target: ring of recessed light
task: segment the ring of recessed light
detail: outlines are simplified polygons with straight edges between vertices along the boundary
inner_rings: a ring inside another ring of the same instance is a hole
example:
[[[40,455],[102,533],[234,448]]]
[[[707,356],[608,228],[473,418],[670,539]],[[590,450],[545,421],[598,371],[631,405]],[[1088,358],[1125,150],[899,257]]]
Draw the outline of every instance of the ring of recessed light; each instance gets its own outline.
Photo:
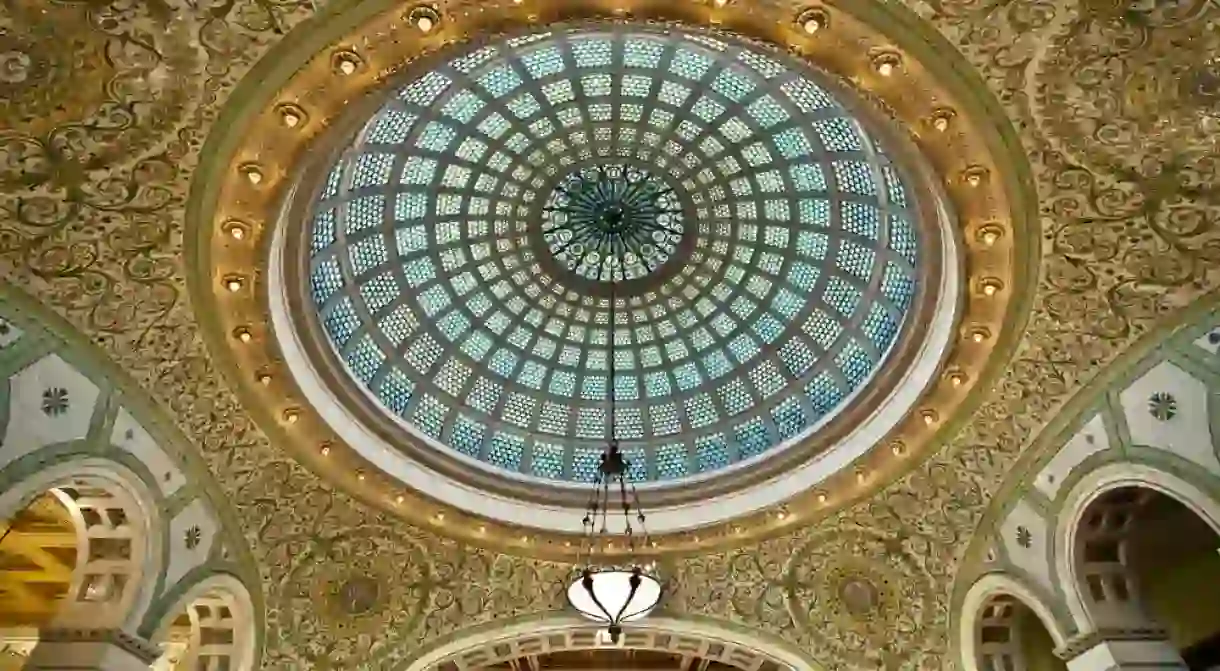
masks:
[[[902,176],[880,147],[808,70],[780,53],[741,41],[680,28],[626,25],[556,28],[468,49],[408,80],[368,122],[317,192],[305,250],[316,321],[350,376],[416,437],[514,475],[569,482],[592,479],[605,444],[609,337],[615,340],[617,431],[636,480],[673,481],[715,471],[809,434],[841,411],[885,363],[916,293],[917,242]],[[614,281],[617,320],[611,329],[606,287]]]

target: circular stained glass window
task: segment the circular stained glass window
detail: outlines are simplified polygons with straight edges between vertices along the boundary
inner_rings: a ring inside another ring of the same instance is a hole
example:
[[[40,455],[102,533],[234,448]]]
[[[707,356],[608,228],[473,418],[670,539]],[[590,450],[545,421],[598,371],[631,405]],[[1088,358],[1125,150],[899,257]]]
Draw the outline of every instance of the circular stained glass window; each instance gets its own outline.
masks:
[[[637,481],[672,481],[716,471],[812,432],[840,411],[886,361],[914,302],[919,249],[902,176],[880,147],[812,72],[778,52],[717,34],[617,23],[552,29],[461,50],[419,72],[391,95],[335,163],[314,202],[306,248],[312,302],[320,328],[350,376],[403,425],[438,449],[461,453],[499,471],[559,481],[591,480],[606,442],[612,339],[617,432]]]

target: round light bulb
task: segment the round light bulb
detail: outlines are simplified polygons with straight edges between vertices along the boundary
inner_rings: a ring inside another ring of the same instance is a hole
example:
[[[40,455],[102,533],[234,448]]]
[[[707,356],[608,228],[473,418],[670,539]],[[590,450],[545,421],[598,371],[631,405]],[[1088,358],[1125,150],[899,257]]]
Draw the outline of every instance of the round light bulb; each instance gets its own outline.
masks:
[[[857,482],[861,484],[865,482],[867,478],[867,474],[863,471],[859,471],[856,475]]]
[[[923,419],[925,424],[931,426],[935,421],[935,415],[930,412],[924,412],[923,415]]]
[[[986,284],[983,288],[983,293],[987,296],[994,296],[997,291],[997,287],[993,284]]]
[[[948,116],[938,116],[934,119],[933,124],[934,128],[939,132],[944,132],[948,130],[950,123]]]
[[[974,342],[979,343],[984,342],[985,336],[981,331],[977,331],[973,334],[972,338]]]
[[[960,387],[965,381],[965,375],[959,372],[957,372],[950,375],[950,380],[951,384],[955,387]]]
[[[892,63],[888,61],[885,61],[878,64],[877,70],[880,75],[884,77],[888,77],[892,75],[894,70],[894,67]]]
[[[396,503],[401,504],[404,502],[404,496],[400,495],[396,496],[395,501]]]
[[[285,110],[282,114],[282,121],[284,125],[290,128],[294,128],[299,124],[301,120],[298,114],[290,110]]]
[[[820,503],[826,503],[828,496],[824,493],[819,493],[817,496],[817,501]]]
[[[820,20],[816,18],[808,18],[803,25],[804,31],[808,34],[813,34],[820,30],[822,26]]]
[[[358,481],[363,481],[365,480],[365,476],[363,473],[359,473],[357,476]]]
[[[265,373],[258,375],[258,381],[265,386],[271,385],[272,377],[270,374]]]
[[[345,75],[350,75],[354,74],[357,68],[357,64],[353,60],[345,58],[340,61],[339,66],[340,71]]]
[[[263,176],[261,172],[256,168],[251,167],[246,170],[245,174],[249,182],[253,185],[257,185],[261,183]]]
[[[244,343],[248,343],[252,340],[252,336],[251,332],[247,329],[239,329],[236,333],[237,338]]]
[[[429,17],[425,16],[421,16],[417,19],[416,24],[417,28],[422,32],[430,32],[434,26],[433,20]]]
[[[330,447],[328,446],[323,446],[320,450],[321,455],[324,456],[328,456],[330,453]]]
[[[242,281],[238,278],[232,278],[226,281],[226,285],[227,289],[231,292],[237,292],[241,290],[242,286]]]
[[[998,239],[998,236],[995,232],[989,231],[983,234],[982,239],[984,243],[989,246],[993,245]]]
[[[231,238],[236,240],[240,240],[244,239],[245,233],[244,229],[240,225],[234,224],[229,227],[228,232]]]
[[[299,418],[299,414],[294,411],[286,411],[284,414],[284,418],[286,422],[290,424],[294,424],[298,422]]]

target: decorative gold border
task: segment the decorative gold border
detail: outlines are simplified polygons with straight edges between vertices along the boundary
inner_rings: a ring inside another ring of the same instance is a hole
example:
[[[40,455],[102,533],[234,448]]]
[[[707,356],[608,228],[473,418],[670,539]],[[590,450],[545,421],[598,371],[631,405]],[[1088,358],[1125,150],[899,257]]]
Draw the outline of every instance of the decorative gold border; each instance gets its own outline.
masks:
[[[522,528],[476,517],[433,500],[374,470],[352,449],[335,441],[283,368],[263,303],[271,226],[277,221],[297,163],[349,103],[377,89],[407,62],[466,36],[509,31],[521,25],[607,17],[713,26],[781,46],[821,68],[844,77],[907,128],[930,165],[940,176],[963,229],[961,250],[967,274],[958,340],[949,347],[941,380],[929,387],[889,437],[852,466],[779,507],[695,531],[658,536],[653,544],[655,554],[690,552],[741,544],[816,521],[894,480],[941,443],[977,403],[977,394],[1005,363],[1025,314],[1034,273],[1029,272],[1031,241],[1037,241],[1027,166],[1007,124],[999,119],[993,101],[974,98],[983,84],[964,73],[961,58],[916,16],[878,0],[859,0],[825,5],[829,24],[810,35],[795,20],[807,6],[719,0],[539,0],[437,3],[440,22],[425,34],[408,24],[404,7],[382,0],[349,9],[345,25],[360,24],[328,45],[287,45],[304,61],[277,65],[284,84],[272,100],[236,100],[241,109],[231,125],[221,124],[220,152],[210,166],[203,166],[187,218],[196,235],[190,257],[192,291],[205,334],[242,399],[274,441],[287,446],[317,473],[366,501],[436,532],[505,551],[559,559],[573,559],[578,548],[573,536]],[[888,62],[889,77],[878,72]]]

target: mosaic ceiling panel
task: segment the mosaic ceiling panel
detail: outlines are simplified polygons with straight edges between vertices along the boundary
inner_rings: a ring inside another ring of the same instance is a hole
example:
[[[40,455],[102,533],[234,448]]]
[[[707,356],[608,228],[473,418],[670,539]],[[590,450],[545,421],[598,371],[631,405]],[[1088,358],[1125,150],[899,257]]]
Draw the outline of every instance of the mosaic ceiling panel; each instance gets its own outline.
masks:
[[[317,197],[309,250],[311,296],[329,340],[354,378],[416,432],[495,467],[547,479],[593,480],[608,428],[606,400],[612,391],[619,407],[616,428],[637,480],[673,480],[722,468],[806,433],[832,417],[886,359],[916,292],[917,243],[903,179],[872,137],[806,68],[761,47],[694,32],[632,28],[613,31],[570,29],[530,33],[462,52],[410,79],[377,113],[335,164]],[[598,234],[597,209],[608,205],[635,216]],[[614,283],[616,326],[608,329],[611,296],[604,283]]]

